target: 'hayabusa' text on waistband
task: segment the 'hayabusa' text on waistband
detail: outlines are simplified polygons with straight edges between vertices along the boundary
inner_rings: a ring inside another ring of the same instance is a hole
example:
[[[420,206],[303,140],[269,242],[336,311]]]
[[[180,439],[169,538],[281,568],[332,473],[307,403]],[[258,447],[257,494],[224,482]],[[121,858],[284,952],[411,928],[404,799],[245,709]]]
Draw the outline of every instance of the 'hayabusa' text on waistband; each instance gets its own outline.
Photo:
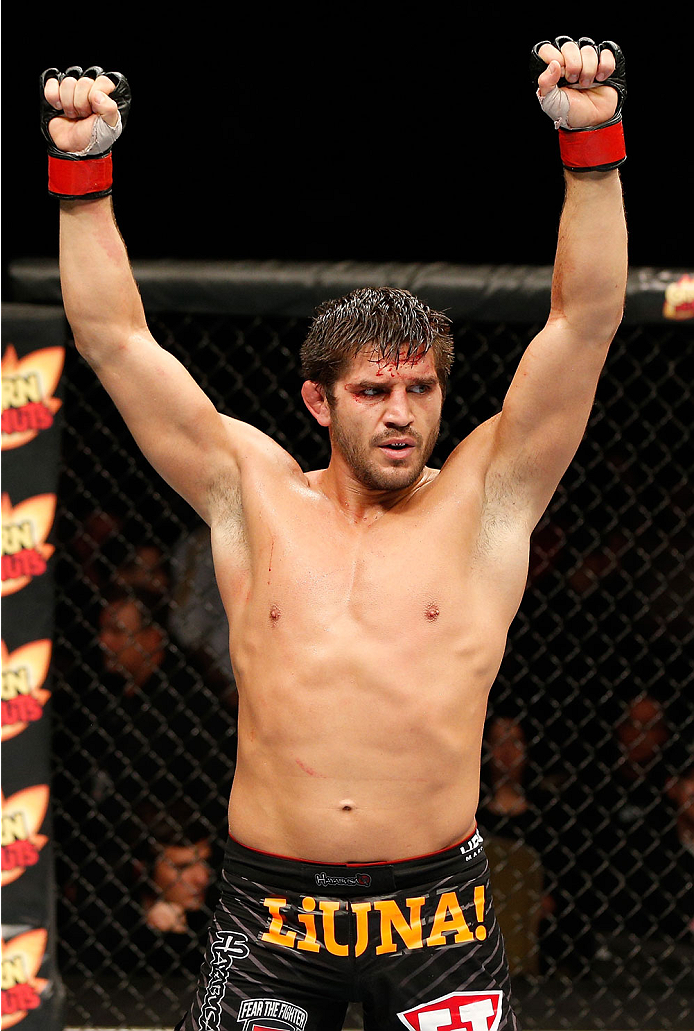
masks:
[[[240,875],[267,885],[276,884],[285,891],[290,890],[339,897],[350,897],[381,894],[436,881],[450,875],[460,875],[462,869],[471,871],[484,860],[483,839],[476,829],[470,837],[444,850],[426,855],[390,863],[338,864],[309,862],[250,849],[230,837],[227,844],[223,871],[232,879]]]

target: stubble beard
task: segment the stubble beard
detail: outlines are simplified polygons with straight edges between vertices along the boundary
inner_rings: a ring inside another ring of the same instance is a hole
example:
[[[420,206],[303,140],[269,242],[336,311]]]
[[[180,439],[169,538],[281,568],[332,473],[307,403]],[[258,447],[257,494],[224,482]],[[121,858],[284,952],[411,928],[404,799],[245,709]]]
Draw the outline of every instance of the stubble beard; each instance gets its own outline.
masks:
[[[404,490],[417,481],[432,453],[440,432],[440,418],[425,442],[419,434],[408,431],[407,435],[415,439],[420,459],[413,465],[385,468],[378,466],[374,452],[378,444],[377,439],[372,439],[364,446],[355,437],[348,434],[333,409],[331,415],[331,443],[334,450],[338,450],[358,481],[367,489],[380,492]]]

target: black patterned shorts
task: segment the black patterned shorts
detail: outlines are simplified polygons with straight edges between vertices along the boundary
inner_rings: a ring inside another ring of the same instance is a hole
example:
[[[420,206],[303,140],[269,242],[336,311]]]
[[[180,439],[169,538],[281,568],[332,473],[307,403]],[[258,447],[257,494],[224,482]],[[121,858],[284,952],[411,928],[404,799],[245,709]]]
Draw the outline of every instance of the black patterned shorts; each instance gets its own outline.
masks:
[[[510,981],[501,933],[493,912],[487,862],[479,832],[467,840],[442,852],[403,862],[340,865],[309,863],[253,851],[230,839],[225,855],[221,898],[210,927],[205,957],[191,1010],[176,1028],[183,1031],[341,1031],[349,1001],[363,1002],[365,1031],[517,1031],[518,1026],[510,1005]]]

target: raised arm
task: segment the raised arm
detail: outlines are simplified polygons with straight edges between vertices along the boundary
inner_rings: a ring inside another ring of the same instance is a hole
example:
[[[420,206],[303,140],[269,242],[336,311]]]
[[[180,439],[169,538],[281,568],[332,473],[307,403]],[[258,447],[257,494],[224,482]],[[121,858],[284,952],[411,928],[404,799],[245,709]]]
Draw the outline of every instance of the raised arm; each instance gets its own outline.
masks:
[[[487,495],[494,500],[506,499],[531,530],[541,516],[578,447],[585,430],[608,349],[622,318],[627,274],[627,239],[619,170],[571,170],[565,166],[565,201],[560,222],[548,322],[525,351],[494,427],[494,438],[487,478]],[[615,51],[597,48],[566,41],[560,49],[548,43],[539,48],[540,65],[546,65],[538,80],[541,102],[567,134],[579,127],[584,140],[577,136],[561,141],[564,166],[582,161],[593,166],[620,162],[620,143],[597,134],[614,132],[617,97],[615,88],[596,85],[615,72]],[[558,85],[566,77],[575,88]]]
[[[240,456],[250,447],[280,448],[257,430],[220,415],[180,362],[156,343],[148,329],[143,308],[124,244],[115,222],[108,183],[104,181],[103,157],[78,157],[63,160],[61,154],[81,155],[90,146],[98,152],[114,140],[106,128],[117,130],[119,107],[110,94],[119,95],[119,78],[96,73],[84,75],[46,76],[44,95],[52,110],[44,111],[44,125],[52,143],[53,167],[49,181],[53,193],[60,197],[60,268],[64,307],[79,351],[92,367],[120,411],[145,456],[164,479],[208,521],[212,520],[211,501],[238,476]],[[65,199],[65,195],[92,188],[82,199]],[[94,147],[97,131],[102,135]]]
[[[233,456],[225,433],[223,419],[180,362],[156,343],[149,331],[123,243],[114,220],[110,197],[89,201],[61,202],[60,227],[60,268],[64,307],[73,332],[75,345],[92,368],[118,408],[142,452],[159,474],[196,509],[203,519],[210,520],[209,497],[215,482],[235,476]]]

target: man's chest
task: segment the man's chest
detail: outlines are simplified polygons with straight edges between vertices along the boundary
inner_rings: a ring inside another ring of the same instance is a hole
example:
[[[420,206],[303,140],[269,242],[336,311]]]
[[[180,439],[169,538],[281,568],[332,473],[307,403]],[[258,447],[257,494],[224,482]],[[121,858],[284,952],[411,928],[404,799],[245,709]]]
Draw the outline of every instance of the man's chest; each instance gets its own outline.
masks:
[[[275,540],[266,575],[255,578],[255,595],[262,603],[275,604],[282,608],[307,612],[327,623],[343,618],[355,621],[365,629],[378,627],[400,632],[404,626],[445,624],[454,612],[460,612],[473,587],[464,555],[448,554],[427,535],[411,535],[400,541],[371,538],[359,541],[316,533],[310,540],[279,538]]]
[[[480,589],[476,563],[479,520],[471,510],[466,519],[461,513],[430,505],[386,515],[368,525],[355,525],[326,504],[314,504],[306,503],[266,505],[251,522],[242,538],[220,534],[214,548],[217,575],[221,593],[259,612],[275,613],[275,625],[287,626],[287,616],[334,625],[340,619],[353,620],[363,627],[388,627],[400,633],[404,625],[443,628],[451,619],[459,624],[461,614],[473,607],[473,597]]]

